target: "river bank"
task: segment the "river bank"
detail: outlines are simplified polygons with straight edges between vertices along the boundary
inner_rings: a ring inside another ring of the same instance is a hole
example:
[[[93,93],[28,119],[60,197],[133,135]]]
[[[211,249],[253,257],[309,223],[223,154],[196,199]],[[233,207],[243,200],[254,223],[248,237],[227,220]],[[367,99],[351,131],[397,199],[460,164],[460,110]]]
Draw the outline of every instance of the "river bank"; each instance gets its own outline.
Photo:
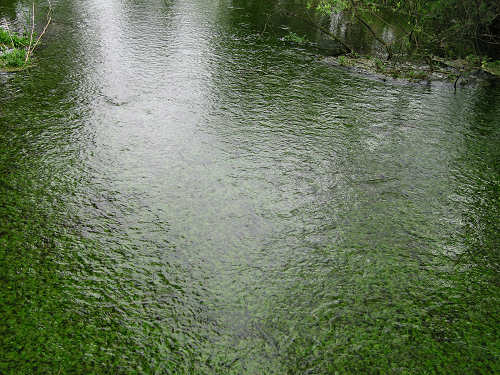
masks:
[[[25,24],[24,32],[12,32],[7,21],[2,22],[2,27],[0,27],[0,71],[9,72],[21,71],[29,68],[33,65],[32,61],[34,52],[40,45],[40,43],[48,28],[52,20],[52,6],[49,0],[45,16],[44,26],[39,33],[36,30],[36,23],[35,19],[36,13],[35,4],[33,3],[29,13],[31,20],[31,24]]]
[[[500,28],[500,18],[497,5],[487,3],[480,9],[475,9],[476,5],[463,2],[464,9],[447,9],[434,2],[432,6],[417,2],[418,9],[409,4],[377,1],[367,2],[363,1],[353,2],[349,1],[324,0],[295,6],[287,4],[279,6],[276,12],[285,17],[279,21],[286,24],[288,33],[283,39],[302,45],[310,45],[318,48],[328,64],[346,68],[351,71],[378,77],[382,80],[402,80],[414,82],[431,82],[436,81],[451,82],[455,87],[487,83],[500,77],[500,54],[498,37]]]
[[[500,79],[500,66],[499,62],[481,63],[477,61],[458,60],[448,60],[437,57],[428,58],[426,62],[422,61],[410,61],[409,59],[397,60],[383,60],[379,58],[371,56],[362,56],[355,54],[347,54],[349,55],[331,56],[326,57],[322,60],[328,64],[333,66],[345,68],[351,71],[362,74],[372,76],[383,81],[392,80],[407,81],[419,83],[442,82],[447,82],[453,84],[455,88],[458,86],[481,85],[488,85],[492,82]]]

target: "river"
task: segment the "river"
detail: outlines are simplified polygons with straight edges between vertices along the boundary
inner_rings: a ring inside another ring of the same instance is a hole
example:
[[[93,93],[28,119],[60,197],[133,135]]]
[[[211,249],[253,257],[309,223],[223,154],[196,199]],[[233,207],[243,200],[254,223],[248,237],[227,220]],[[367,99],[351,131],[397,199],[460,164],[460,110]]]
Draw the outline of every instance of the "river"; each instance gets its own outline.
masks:
[[[491,85],[453,89],[452,85],[383,82],[324,64],[316,51],[288,43],[256,26],[253,1],[153,0],[71,0],[54,2],[54,19],[33,68],[20,73],[0,73],[0,257],[2,354],[0,373],[11,374],[210,374],[360,373],[369,368],[375,373],[416,373],[430,361],[445,366],[459,362],[458,371],[493,370],[498,361],[498,235],[500,212],[500,88]],[[27,4],[7,0],[0,13],[15,24]]]

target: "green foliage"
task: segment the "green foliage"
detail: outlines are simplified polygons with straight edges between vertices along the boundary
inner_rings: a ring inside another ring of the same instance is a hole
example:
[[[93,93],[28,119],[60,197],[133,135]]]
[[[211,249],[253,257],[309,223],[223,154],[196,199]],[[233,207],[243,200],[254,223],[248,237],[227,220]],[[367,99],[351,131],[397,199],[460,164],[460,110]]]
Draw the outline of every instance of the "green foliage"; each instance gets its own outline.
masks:
[[[353,14],[375,14],[380,18],[381,12],[389,10],[407,18],[406,35],[408,51],[416,51],[423,54],[430,53],[452,57],[463,57],[469,54],[480,55],[499,55],[498,46],[500,42],[500,36],[498,32],[500,25],[500,2],[487,0],[411,0],[407,1],[393,0],[307,0],[307,7],[328,14],[332,12],[349,12]]]
[[[283,36],[283,40],[301,45],[305,44],[308,42],[306,37],[305,36],[301,36],[293,32],[289,32],[284,38]]]
[[[382,71],[384,70],[384,66],[383,62],[379,58],[375,58],[374,60],[377,71]]]
[[[349,0],[308,0],[307,5],[308,8],[317,10],[324,14],[328,14],[334,11],[339,12],[349,8],[350,2]]]
[[[29,45],[29,39],[24,36],[14,34],[7,30],[0,28],[0,68],[7,70],[18,70],[26,66],[29,61],[26,61],[27,49]]]
[[[500,61],[495,61],[491,62],[483,61],[482,64],[482,69],[493,75],[500,76]]]
[[[23,49],[17,49],[17,48],[10,51],[0,55],[0,65],[9,68],[19,68],[24,66],[26,62],[26,51]]]
[[[422,71],[415,70],[411,70],[406,73],[406,78],[412,81],[419,81],[424,80],[428,78],[428,74],[426,72]]]
[[[3,45],[8,46],[13,48],[26,47],[29,45],[29,39],[23,36],[23,37],[10,33],[6,30],[0,28],[0,46]]]
[[[480,66],[481,64],[481,58],[475,55],[471,54],[465,57],[465,59],[468,65],[475,66]]]
[[[500,42],[500,38],[492,30],[493,25],[500,12],[500,2],[479,0],[436,0],[432,1],[416,1],[415,9],[407,9],[412,21],[412,25],[416,30],[416,25],[420,28],[415,36],[433,52],[454,57],[460,57],[469,54],[483,54],[489,52],[496,43]]]

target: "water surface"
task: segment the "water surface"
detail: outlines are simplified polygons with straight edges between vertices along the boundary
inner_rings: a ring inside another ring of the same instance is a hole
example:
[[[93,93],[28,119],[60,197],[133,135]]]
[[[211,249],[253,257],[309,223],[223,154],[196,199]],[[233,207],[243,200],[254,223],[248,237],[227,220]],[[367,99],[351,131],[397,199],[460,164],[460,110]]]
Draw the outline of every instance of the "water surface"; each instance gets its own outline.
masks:
[[[0,74],[0,229],[2,297],[2,373],[225,373],[244,374],[356,372],[357,363],[373,363],[396,373],[429,367],[425,361],[449,364],[459,358],[474,372],[483,361],[489,372],[498,358],[497,331],[498,281],[495,274],[498,263],[500,92],[496,86],[454,89],[448,86],[380,82],[323,64],[316,52],[282,42],[279,35],[261,33],[251,2],[207,1],[72,0],[55,2],[55,18],[35,68],[17,74]],[[14,23],[26,7],[12,0],[0,12]]]

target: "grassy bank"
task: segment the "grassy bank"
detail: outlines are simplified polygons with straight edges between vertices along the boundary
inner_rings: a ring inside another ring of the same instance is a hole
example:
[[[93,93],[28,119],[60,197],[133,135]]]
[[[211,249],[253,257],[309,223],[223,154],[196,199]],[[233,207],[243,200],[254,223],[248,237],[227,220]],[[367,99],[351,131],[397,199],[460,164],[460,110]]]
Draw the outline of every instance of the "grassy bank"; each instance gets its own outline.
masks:
[[[31,17],[31,24],[29,28],[29,32],[25,31],[23,35],[12,32],[7,26],[0,28],[0,70],[7,71],[16,71],[23,70],[32,66],[32,60],[33,54],[39,45],[52,20],[52,7],[49,0],[49,7],[46,16],[46,20],[43,29],[39,35],[36,34],[35,29],[35,4],[33,3],[30,15]]]
[[[25,36],[18,35],[7,30],[0,28],[0,69],[8,71],[12,71],[24,69],[29,66],[31,63],[30,59],[27,59],[27,49],[30,44],[30,40]]]

